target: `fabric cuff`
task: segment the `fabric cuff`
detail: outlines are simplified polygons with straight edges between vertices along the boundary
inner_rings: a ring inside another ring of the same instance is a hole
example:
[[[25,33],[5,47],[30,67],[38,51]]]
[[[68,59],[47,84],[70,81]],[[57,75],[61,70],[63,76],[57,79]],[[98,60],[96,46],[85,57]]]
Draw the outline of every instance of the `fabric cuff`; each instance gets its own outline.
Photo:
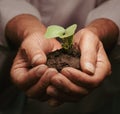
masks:
[[[119,29],[119,34],[120,32],[120,13],[116,13],[119,11],[120,11],[120,1],[118,0],[111,0],[107,1],[102,4],[90,12],[88,16],[86,21],[86,25],[93,21],[94,20],[100,18],[106,18],[111,20],[117,25]],[[119,35],[118,43],[120,46],[120,33]]]
[[[3,28],[3,31],[5,27],[9,20],[10,20],[14,17],[21,14],[30,14],[35,16],[39,19],[40,19],[40,15],[36,8],[34,7],[29,3],[24,0],[1,0],[0,3],[0,14],[1,18],[0,16],[1,20],[1,24]]]
[[[18,15],[25,14],[30,14],[36,16],[40,21],[41,17],[40,14],[35,7],[34,8],[31,4],[24,0],[0,0],[0,24],[1,28],[0,26],[1,31],[0,36],[0,45],[7,45],[7,43],[5,39],[4,32],[6,25],[8,22],[9,21],[13,18]]]

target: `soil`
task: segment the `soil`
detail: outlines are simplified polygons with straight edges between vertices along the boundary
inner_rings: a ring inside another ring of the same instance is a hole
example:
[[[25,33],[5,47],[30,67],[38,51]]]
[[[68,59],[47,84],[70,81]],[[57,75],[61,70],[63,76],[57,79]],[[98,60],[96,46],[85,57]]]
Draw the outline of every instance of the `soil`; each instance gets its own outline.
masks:
[[[63,49],[57,50],[48,54],[47,57],[47,63],[45,63],[49,66],[47,67],[56,68],[59,72],[65,67],[73,67],[77,69],[80,69],[80,52],[74,48],[72,48],[68,50],[66,50],[62,48]]]

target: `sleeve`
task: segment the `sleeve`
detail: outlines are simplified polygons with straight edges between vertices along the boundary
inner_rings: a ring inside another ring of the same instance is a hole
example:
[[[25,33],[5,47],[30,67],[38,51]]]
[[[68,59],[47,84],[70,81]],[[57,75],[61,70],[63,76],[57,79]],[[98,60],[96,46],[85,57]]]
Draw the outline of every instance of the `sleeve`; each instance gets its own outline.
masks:
[[[5,41],[4,35],[4,31],[5,27],[9,20],[10,20],[14,17],[21,14],[30,14],[35,16],[39,19],[41,19],[41,18],[40,14],[36,8],[31,5],[31,4],[24,0],[0,0],[0,33],[1,31],[0,36],[1,34],[0,39],[0,43],[4,41]]]
[[[29,3],[24,0],[0,0],[0,15],[1,21],[3,28],[5,28],[6,23],[14,17],[20,14],[31,14],[35,16],[40,19],[40,15],[36,8],[34,7]]]
[[[87,18],[86,25],[90,23],[92,21],[98,18],[107,18],[111,20],[116,23],[116,24],[119,28],[120,31],[120,12],[119,14],[120,8],[120,0],[109,0],[105,2],[90,12]],[[119,34],[118,44],[120,45],[120,36]]]

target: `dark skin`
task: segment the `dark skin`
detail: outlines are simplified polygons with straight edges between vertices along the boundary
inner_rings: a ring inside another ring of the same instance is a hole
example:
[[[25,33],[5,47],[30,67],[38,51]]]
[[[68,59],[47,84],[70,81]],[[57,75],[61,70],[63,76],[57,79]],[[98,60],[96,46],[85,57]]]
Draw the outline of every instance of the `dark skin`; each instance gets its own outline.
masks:
[[[55,105],[64,102],[73,102],[78,101],[89,93],[101,83],[111,72],[111,66],[105,50],[111,50],[117,40],[118,34],[118,29],[116,25],[111,20],[105,19],[99,19],[92,22],[83,29],[77,32],[74,37],[74,43],[81,53],[80,64],[82,69],[81,71],[70,67],[63,68],[61,72],[59,72],[55,69],[49,68],[45,65],[46,61],[46,53],[62,48],[60,44],[57,40],[53,39],[48,40],[44,38],[44,34],[46,30],[46,28],[38,19],[31,15],[20,15],[8,22],[6,29],[6,35],[12,45],[13,43],[15,47],[19,49],[13,63],[11,70],[11,77],[14,83],[25,92],[27,96],[37,99],[46,101],[47,99],[51,105]],[[105,26],[101,26],[104,25],[105,23]]]

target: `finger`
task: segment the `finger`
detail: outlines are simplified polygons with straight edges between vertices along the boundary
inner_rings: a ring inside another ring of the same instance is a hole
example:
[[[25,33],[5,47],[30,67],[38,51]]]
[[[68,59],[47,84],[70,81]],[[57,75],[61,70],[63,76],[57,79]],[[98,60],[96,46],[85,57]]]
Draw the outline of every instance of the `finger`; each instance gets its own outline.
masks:
[[[104,54],[106,53],[104,52],[100,53],[102,54],[98,54],[99,58],[98,56],[99,60],[97,61],[96,68],[94,75],[91,76],[79,70],[69,67],[67,69],[67,67],[62,70],[61,73],[74,83],[81,86],[89,88],[93,88],[98,86],[105,78],[107,76],[110,74],[111,70],[110,64],[107,58]]]
[[[78,86],[72,82],[67,78],[61,74],[59,73],[60,74],[56,74],[53,78],[52,76],[51,83],[51,84],[65,93],[72,95],[79,95],[77,94],[81,95],[79,94],[83,95],[88,93],[88,92],[85,88]]]
[[[52,46],[53,46],[52,52],[53,51],[61,49],[61,44],[55,39],[51,39],[51,41],[50,41]]]
[[[21,47],[21,53],[25,56],[26,56],[29,63],[33,66],[39,65],[40,64],[44,64],[46,61],[46,56],[42,50],[41,50],[39,46],[33,43],[30,45],[30,44],[24,48],[25,47]]]
[[[12,81],[20,88],[24,90],[25,90],[36,83],[41,77],[47,69],[48,67],[47,66],[43,64],[35,67],[29,70],[29,69],[26,68],[28,67],[22,66],[22,64],[16,64],[18,65],[13,65],[13,67],[11,71],[11,73]],[[24,63],[23,63],[24,66],[26,64]]]
[[[94,74],[95,70],[95,69],[97,58],[98,44],[99,44],[97,36],[95,36],[92,32],[88,31],[83,31],[79,33],[77,33],[79,34],[74,37],[79,37],[77,38],[75,38],[74,42],[76,42],[80,50],[81,54],[80,62],[81,68],[83,71],[89,74]],[[79,39],[79,43],[78,40],[78,39]]]
[[[82,99],[83,95],[77,94],[73,94],[75,95],[71,94],[65,93],[61,90],[51,85],[49,86],[48,86],[47,90],[47,94],[51,96],[53,98],[51,99],[55,99],[52,101],[56,100],[54,101],[58,101],[54,103],[57,105],[62,104],[62,103],[67,102],[74,102],[80,100],[81,97]],[[51,102],[53,103],[55,102]]]
[[[45,39],[44,37],[39,34],[40,35],[36,34],[34,34],[25,39],[21,46],[21,50],[25,53],[26,56],[27,54],[28,59],[33,66],[36,66],[37,65],[46,63],[46,56],[45,54],[49,52],[53,51],[57,49],[60,49],[61,47],[60,43],[56,40],[54,39],[50,40],[52,39],[48,40],[50,39]]]
[[[33,86],[29,89],[28,89],[26,93],[29,97],[38,98],[40,99],[46,95],[46,89],[50,83],[50,79],[56,74],[58,73],[57,70],[56,70],[52,68],[48,68],[47,70],[43,75],[39,81]]]
[[[91,88],[92,84],[93,86],[95,82],[93,81],[95,77],[94,76],[94,75],[91,76],[79,70],[75,69],[71,67],[67,68],[67,67],[63,69],[61,73],[65,75],[63,76],[65,76],[71,81],[75,84],[79,86],[86,87],[87,88]]]
[[[80,43],[81,56],[80,60],[80,64],[83,71],[89,74],[94,74],[95,70],[96,63],[97,59],[97,52],[98,46],[98,42],[95,41],[94,38],[91,38],[92,36],[89,38],[89,36],[85,36],[83,41],[80,41],[83,43]]]

